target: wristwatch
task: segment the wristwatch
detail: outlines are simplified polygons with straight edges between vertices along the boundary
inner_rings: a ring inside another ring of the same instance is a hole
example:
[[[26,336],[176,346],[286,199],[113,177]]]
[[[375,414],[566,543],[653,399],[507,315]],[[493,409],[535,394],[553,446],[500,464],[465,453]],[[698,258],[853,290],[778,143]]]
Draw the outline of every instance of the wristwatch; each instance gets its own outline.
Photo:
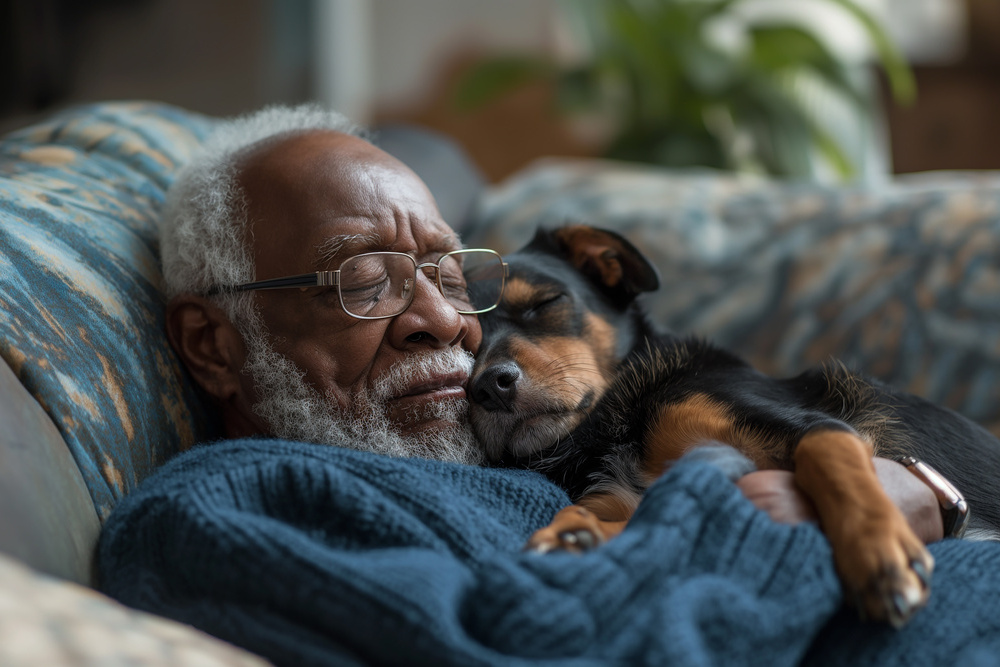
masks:
[[[905,456],[896,460],[930,488],[936,497],[940,506],[944,532],[944,537],[961,538],[965,531],[970,517],[969,507],[963,496],[958,490],[930,465],[911,456]]]

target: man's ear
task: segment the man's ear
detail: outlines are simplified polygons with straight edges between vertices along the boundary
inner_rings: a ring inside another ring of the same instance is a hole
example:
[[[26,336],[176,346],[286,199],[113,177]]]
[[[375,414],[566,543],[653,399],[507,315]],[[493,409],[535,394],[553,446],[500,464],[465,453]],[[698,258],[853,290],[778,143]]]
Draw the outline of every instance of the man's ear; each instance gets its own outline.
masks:
[[[630,301],[641,293],[657,290],[659,286],[659,272],[638,249],[622,236],[612,231],[584,225],[572,225],[553,230],[552,236],[556,246],[564,257],[578,270],[612,296]]]
[[[167,305],[166,318],[167,333],[171,344],[197,383],[209,394],[224,404],[241,394],[240,374],[245,358],[245,349],[242,337],[225,312],[203,297],[191,294],[182,294],[172,299]]]

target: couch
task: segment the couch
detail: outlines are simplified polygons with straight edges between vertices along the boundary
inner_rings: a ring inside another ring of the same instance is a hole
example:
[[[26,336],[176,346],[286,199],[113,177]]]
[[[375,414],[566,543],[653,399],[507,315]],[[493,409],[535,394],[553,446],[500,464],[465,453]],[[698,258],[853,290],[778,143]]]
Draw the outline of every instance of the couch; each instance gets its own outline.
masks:
[[[219,437],[212,412],[165,341],[157,250],[157,212],[175,171],[217,120],[168,105],[146,102],[118,102],[75,107],[9,135],[0,142],[0,453],[0,664],[52,664],[117,659],[216,664],[260,664],[258,658],[177,623],[132,611],[94,592],[94,548],[102,522],[121,499],[164,462],[198,442]],[[676,330],[707,335],[747,356],[766,372],[787,375],[834,356],[873,375],[955,409],[1000,434],[1000,252],[1000,173],[930,173],[896,177],[880,183],[834,187],[696,170],[676,171],[596,160],[541,160],[498,185],[484,186],[452,150],[432,161],[429,143],[412,154],[415,167],[435,188],[467,243],[508,252],[522,243],[537,225],[582,221],[619,230],[647,252],[662,272],[664,289],[647,300],[655,321]],[[459,193],[438,168],[463,176]]]

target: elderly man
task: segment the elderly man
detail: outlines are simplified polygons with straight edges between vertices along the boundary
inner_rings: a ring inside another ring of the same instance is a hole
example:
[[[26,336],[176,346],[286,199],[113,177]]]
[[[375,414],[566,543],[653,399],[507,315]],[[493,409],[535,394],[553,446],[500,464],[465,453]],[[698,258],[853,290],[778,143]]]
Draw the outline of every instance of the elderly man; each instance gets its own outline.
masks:
[[[792,528],[768,521],[704,463],[681,464],[651,490],[626,534],[586,557],[519,555],[519,544],[569,501],[564,493],[536,474],[479,467],[481,454],[466,422],[465,384],[481,337],[477,316],[488,317],[500,294],[488,285],[474,301],[461,288],[463,265],[500,262],[491,250],[459,254],[461,242],[441,217],[429,190],[407,166],[371,145],[343,116],[312,107],[271,109],[225,124],[177,178],[163,216],[162,255],[169,296],[168,336],[194,378],[220,407],[228,443],[209,444],[180,456],[123,501],[104,529],[100,560],[102,587],[123,601],[194,624],[284,663],[418,662],[440,664],[495,664],[535,659],[662,663],[674,654],[723,663],[752,654],[771,664],[800,659],[840,604],[825,541],[811,526]],[[929,489],[892,461],[877,461],[883,485],[928,542],[943,533],[937,503]],[[760,471],[740,480],[742,492],[774,518],[794,524],[810,516],[786,472]],[[860,629],[852,614],[842,624],[849,636],[881,631]],[[964,628],[949,635],[953,644],[981,628]]]
[[[164,219],[164,271],[171,297],[168,316],[170,338],[195,378],[220,405],[228,437],[264,434],[323,443],[353,442],[377,452],[394,455],[421,455],[472,464],[482,459],[465,419],[465,386],[481,336],[474,308],[447,296],[448,281],[468,257],[447,255],[462,248],[458,237],[441,218],[429,190],[406,166],[374,147],[343,117],[309,107],[290,111],[273,111],[236,125],[208,149],[209,158],[184,172],[173,190]],[[267,280],[306,275],[295,287],[268,288]],[[317,272],[335,272],[339,285],[317,286]],[[375,310],[348,304],[348,299],[380,300]],[[471,254],[498,262],[500,257],[488,252]]]

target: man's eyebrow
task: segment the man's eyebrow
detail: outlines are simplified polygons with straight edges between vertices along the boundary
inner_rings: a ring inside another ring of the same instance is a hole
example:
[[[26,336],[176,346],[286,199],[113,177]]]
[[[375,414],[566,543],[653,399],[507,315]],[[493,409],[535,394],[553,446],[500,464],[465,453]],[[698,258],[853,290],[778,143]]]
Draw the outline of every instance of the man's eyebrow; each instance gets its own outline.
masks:
[[[376,246],[380,243],[381,238],[374,234],[342,234],[329,237],[317,246],[317,257],[316,264],[319,270],[325,269],[339,255],[348,249],[356,248],[360,250]]]
[[[382,241],[381,237],[376,234],[342,234],[329,237],[317,246],[317,255],[316,264],[317,270],[326,270],[337,257],[343,254],[354,254],[358,252],[363,252],[370,248],[377,247]],[[445,253],[462,247],[462,242],[458,234],[452,232],[441,234],[431,243],[428,251],[434,253]]]
[[[436,251],[447,252],[458,249],[463,247],[461,238],[454,232],[441,234],[430,247],[430,251]]]

